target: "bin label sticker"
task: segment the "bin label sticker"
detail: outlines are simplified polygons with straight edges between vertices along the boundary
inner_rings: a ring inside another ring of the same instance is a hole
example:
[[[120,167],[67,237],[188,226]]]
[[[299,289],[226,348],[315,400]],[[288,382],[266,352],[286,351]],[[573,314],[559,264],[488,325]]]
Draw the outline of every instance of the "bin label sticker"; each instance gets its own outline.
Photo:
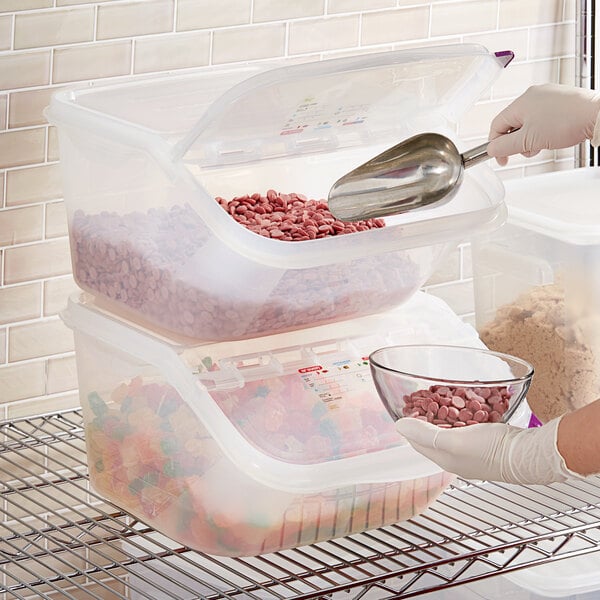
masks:
[[[331,106],[323,105],[314,97],[307,97],[296,107],[281,129],[280,135],[290,135],[302,133],[308,130],[316,131],[330,128],[334,126],[348,126],[360,124],[366,122],[369,104],[358,104],[337,105],[333,111]]]
[[[306,389],[313,392],[322,402],[329,403],[341,400],[346,394],[373,390],[373,384],[370,372],[368,357],[361,358],[345,358],[315,365],[308,365],[299,369],[298,372]]]

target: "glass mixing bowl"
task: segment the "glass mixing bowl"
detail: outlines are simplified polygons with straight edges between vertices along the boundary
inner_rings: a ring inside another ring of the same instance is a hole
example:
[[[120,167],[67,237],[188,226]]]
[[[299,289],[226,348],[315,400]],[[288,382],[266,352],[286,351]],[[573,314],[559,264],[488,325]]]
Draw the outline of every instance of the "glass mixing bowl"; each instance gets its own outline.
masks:
[[[527,362],[517,357],[480,348],[445,345],[397,345],[378,349],[369,356],[371,373],[381,400],[394,420],[408,416],[426,420],[444,428],[459,427],[488,422],[507,422],[525,397],[533,376],[533,367]]]

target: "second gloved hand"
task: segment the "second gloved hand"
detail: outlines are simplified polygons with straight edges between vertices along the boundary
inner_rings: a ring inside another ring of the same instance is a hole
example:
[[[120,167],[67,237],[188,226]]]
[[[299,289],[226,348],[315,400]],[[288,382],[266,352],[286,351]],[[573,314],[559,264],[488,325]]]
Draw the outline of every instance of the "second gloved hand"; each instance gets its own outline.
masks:
[[[491,124],[489,135],[488,154],[497,158],[498,164],[505,165],[510,155],[520,154],[530,158],[544,149],[555,149],[571,147],[587,139],[596,147],[600,141],[600,126],[598,117],[600,110],[600,93],[593,90],[556,84],[546,84],[531,87],[496,116]]]
[[[411,444],[418,451],[447,471],[465,478],[520,484],[545,484],[553,482],[562,482],[572,477],[582,477],[567,468],[564,460],[558,451],[556,441],[560,417],[539,428],[523,429],[500,423],[489,423],[458,428],[443,429],[427,422],[412,418],[403,418],[397,421],[396,428]]]

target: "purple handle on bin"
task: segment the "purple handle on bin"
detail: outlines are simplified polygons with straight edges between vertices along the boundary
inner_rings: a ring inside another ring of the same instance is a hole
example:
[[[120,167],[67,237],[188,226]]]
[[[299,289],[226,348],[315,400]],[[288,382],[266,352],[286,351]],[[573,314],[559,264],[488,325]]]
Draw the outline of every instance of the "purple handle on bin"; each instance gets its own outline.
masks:
[[[514,52],[510,50],[506,50],[504,51],[499,51],[494,53],[495,57],[499,59],[503,63],[503,67],[506,68],[514,58]]]

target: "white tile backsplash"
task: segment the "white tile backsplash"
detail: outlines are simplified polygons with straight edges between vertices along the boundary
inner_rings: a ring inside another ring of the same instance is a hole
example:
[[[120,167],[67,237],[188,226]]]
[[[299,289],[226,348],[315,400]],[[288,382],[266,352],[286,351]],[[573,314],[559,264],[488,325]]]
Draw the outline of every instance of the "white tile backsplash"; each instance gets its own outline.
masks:
[[[288,49],[290,55],[339,49],[356,46],[358,41],[359,33],[359,15],[343,16],[328,17],[324,19],[316,19],[300,20],[290,24]]]
[[[96,79],[121,75],[126,75],[131,72],[132,40],[121,40],[107,43],[99,43],[68,47],[62,47],[55,50],[53,66],[53,83],[77,82],[81,80]]]
[[[361,45],[377,44],[424,38],[428,37],[430,22],[430,9],[426,7],[412,7],[390,11],[385,11],[366,13],[362,16]]]
[[[346,12],[352,12],[376,10],[377,9],[392,8],[402,4],[402,0],[398,3],[394,0],[328,0],[327,6],[328,14],[332,14]],[[406,3],[415,4],[419,3],[416,1],[404,2]]]
[[[563,0],[499,0],[499,28],[509,28],[523,26],[525,25],[530,26],[553,23],[557,24],[563,21],[564,9]]]
[[[533,60],[545,58],[549,56],[573,56],[574,52],[573,44],[576,34],[575,23],[566,23],[564,24],[543,26],[530,28],[529,41],[528,58]]]
[[[149,73],[208,65],[210,58],[210,51],[211,35],[209,31],[200,31],[158,36],[146,36],[135,40],[134,65],[134,73]]]
[[[169,32],[173,30],[174,0],[143,0],[145,1],[129,2],[102,5],[97,8],[97,17],[96,36],[98,40],[136,36]]]
[[[472,0],[467,2],[453,3],[433,3],[431,10],[431,35],[438,36],[496,30],[497,23],[497,0]]]
[[[213,33],[212,60],[214,64],[227,63],[278,57],[282,55],[285,47],[286,25],[282,23],[255,25],[237,28],[230,28],[218,30]]]
[[[8,52],[0,52],[0,90],[13,90],[30,87],[47,85],[50,81],[51,51],[23,52]],[[5,166],[0,163],[0,167]]]
[[[52,7],[54,0],[0,0],[0,13],[6,12],[30,10],[48,8]]]
[[[15,15],[14,34],[14,50],[81,42],[89,42],[93,40],[95,11],[91,5],[86,7],[52,11],[28,12]]]
[[[300,2],[296,0],[253,0],[253,22],[258,22],[295,19],[306,17],[314,17],[323,15],[325,8],[325,0],[303,0]],[[331,0],[329,0],[329,7],[331,7]]]
[[[177,31],[226,27],[238,25],[250,23],[252,4],[252,0],[221,0],[217,3],[213,0],[177,0],[177,10],[176,25]]]
[[[13,23],[14,17],[11,15],[4,15],[0,17],[0,51],[10,50],[12,45],[12,37]]]
[[[558,58],[553,58],[549,59],[523,62],[515,61],[508,67],[508,71],[502,74],[502,96],[508,98],[513,98],[525,92],[528,87],[532,85],[548,82],[557,82],[559,77],[559,70],[560,62]],[[495,86],[493,90],[497,90],[499,86]]]

